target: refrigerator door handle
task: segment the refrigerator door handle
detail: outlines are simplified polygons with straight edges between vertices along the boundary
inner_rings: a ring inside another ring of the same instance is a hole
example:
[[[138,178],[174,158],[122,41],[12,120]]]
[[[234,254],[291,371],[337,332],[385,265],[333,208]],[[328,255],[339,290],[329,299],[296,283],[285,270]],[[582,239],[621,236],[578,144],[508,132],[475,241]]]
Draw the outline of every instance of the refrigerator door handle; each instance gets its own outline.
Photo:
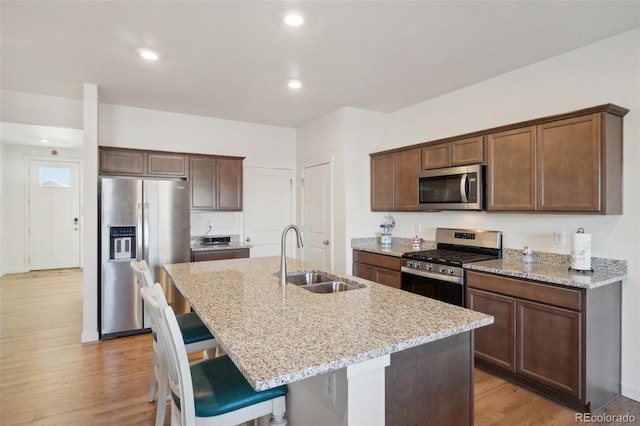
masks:
[[[136,222],[137,220],[136,233],[137,236],[136,241],[136,260],[139,261],[143,260],[145,258],[143,252],[143,240],[142,236],[143,224],[143,207],[142,203],[137,203],[136,208]]]
[[[144,258],[147,262],[151,261],[149,259],[149,203],[142,203],[143,221],[143,252]]]

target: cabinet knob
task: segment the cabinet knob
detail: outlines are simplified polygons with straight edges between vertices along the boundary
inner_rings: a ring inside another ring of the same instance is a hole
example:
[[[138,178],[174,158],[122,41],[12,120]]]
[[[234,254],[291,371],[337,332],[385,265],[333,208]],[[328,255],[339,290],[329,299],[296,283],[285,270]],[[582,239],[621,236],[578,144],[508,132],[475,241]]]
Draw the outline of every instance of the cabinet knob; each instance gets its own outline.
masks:
[[[247,237],[246,240],[246,242],[251,242],[251,238],[249,237]]]
[[[329,240],[324,240],[323,243],[325,245],[329,245]]]

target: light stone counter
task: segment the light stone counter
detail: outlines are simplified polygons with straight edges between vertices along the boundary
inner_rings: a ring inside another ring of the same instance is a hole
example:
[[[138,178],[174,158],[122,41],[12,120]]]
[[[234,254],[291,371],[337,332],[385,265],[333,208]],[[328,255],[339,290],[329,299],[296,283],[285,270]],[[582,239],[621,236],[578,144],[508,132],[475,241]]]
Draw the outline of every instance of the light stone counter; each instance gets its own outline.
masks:
[[[590,272],[581,272],[569,270],[567,266],[541,263],[524,263],[520,260],[506,259],[501,259],[470,263],[463,266],[469,270],[491,273],[500,275],[561,285],[578,288],[591,289],[621,281],[626,278],[626,273],[622,271],[611,270]]]
[[[197,242],[191,244],[191,250],[196,252],[205,251],[222,251],[227,250],[240,249],[251,248],[252,246],[241,242],[235,241],[231,241],[230,243],[224,244],[204,244]]]
[[[217,338],[225,351],[234,361],[255,390],[263,390],[335,370],[475,329],[493,323],[493,317],[354,277],[333,274],[366,287],[334,294],[316,294],[289,283],[283,289],[274,274],[279,271],[279,257],[267,257],[164,265],[176,285]],[[288,259],[288,271],[320,270],[313,265]]]

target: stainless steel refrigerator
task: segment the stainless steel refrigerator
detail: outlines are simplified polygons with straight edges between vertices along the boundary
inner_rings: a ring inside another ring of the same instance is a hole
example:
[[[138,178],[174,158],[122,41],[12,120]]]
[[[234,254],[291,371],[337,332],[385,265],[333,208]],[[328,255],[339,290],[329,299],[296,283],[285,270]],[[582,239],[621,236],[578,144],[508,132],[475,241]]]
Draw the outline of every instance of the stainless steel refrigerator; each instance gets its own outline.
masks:
[[[174,286],[162,267],[162,264],[186,262],[190,261],[190,204],[189,183],[184,181],[101,177],[99,182],[100,206],[100,266],[99,281],[100,307],[99,311],[101,340],[148,331],[149,324],[145,314],[136,279],[130,265],[131,260],[146,260],[149,265],[154,281],[162,284],[169,303],[177,313],[188,312],[189,306]]]

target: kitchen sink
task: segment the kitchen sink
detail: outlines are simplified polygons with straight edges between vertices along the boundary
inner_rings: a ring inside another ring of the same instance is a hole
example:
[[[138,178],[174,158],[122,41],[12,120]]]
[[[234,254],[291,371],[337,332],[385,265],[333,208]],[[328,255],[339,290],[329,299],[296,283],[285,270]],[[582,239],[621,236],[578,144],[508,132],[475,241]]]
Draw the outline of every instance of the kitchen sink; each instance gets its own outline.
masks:
[[[355,285],[337,281],[331,281],[329,282],[323,282],[315,284],[304,285],[300,288],[316,293],[333,293],[362,288]]]
[[[304,272],[288,275],[286,281],[293,284],[301,286],[312,284],[329,282],[331,281],[335,281],[335,278],[331,276],[317,272],[310,271],[312,272]]]
[[[302,271],[287,275],[286,282],[299,286],[302,288],[311,292],[325,294],[347,291],[355,289],[364,288],[364,285],[339,281],[339,278],[322,272],[312,271]],[[273,275],[280,277],[277,273]]]

